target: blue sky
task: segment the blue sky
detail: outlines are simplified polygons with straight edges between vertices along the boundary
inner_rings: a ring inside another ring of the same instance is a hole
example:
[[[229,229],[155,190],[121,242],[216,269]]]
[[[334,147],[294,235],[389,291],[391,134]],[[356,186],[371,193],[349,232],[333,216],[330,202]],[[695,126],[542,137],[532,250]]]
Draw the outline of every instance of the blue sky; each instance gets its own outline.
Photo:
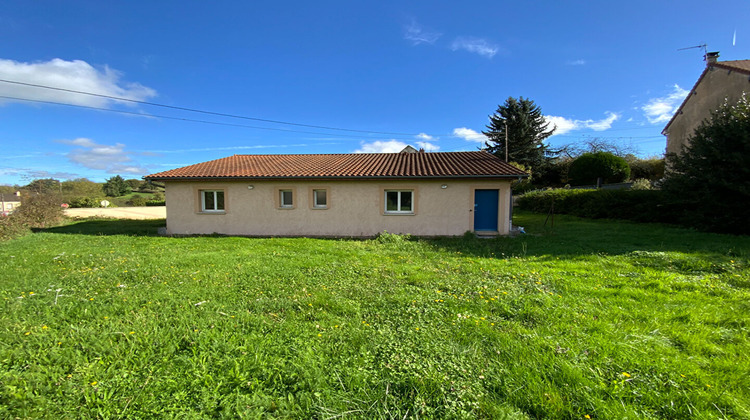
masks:
[[[661,129],[704,69],[702,49],[677,50],[705,43],[724,60],[750,59],[750,1],[711,1],[561,2],[557,1],[379,2],[75,1],[67,2],[10,0],[0,11],[0,79],[245,117],[232,118],[1,82],[0,97],[0,184],[24,184],[39,177],[105,179],[117,174],[130,178],[235,154],[394,152],[408,144],[434,151],[477,150],[489,115],[509,96],[531,98],[559,131],[548,140],[553,147],[599,137],[647,156],[662,154],[666,144]],[[281,124],[247,118],[288,122],[301,125]],[[60,105],[26,101],[20,99],[65,103]]]

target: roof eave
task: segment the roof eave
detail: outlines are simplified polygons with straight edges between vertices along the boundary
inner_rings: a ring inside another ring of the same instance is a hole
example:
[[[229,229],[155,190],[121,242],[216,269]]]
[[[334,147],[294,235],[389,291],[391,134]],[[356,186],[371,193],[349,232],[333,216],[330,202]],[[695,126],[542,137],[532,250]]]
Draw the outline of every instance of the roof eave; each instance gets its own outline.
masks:
[[[154,181],[214,181],[218,180],[225,181],[271,180],[376,180],[387,179],[391,180],[400,179],[463,179],[480,178],[484,179],[495,178],[507,178],[511,179],[526,178],[530,176],[527,174],[501,174],[496,175],[455,175],[433,176],[334,176],[321,176],[317,177],[313,176],[298,177],[278,176],[248,177],[250,176],[216,176],[194,177],[159,177],[145,176],[144,179]]]

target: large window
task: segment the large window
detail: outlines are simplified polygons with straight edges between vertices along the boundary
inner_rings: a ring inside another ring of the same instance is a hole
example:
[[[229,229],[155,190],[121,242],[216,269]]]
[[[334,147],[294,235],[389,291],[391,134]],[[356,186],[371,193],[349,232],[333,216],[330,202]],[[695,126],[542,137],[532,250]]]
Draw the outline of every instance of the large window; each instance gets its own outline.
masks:
[[[293,208],[294,204],[293,203],[293,192],[291,189],[287,190],[288,189],[281,189],[283,190],[279,190],[280,196],[280,207],[285,208]]]
[[[313,189],[313,207],[317,209],[323,209],[327,208],[328,202],[327,191],[324,189]]]
[[[225,209],[225,194],[223,190],[200,190],[201,202],[201,212],[223,212]]]
[[[396,214],[412,214],[414,211],[413,190],[385,190],[385,213]]]

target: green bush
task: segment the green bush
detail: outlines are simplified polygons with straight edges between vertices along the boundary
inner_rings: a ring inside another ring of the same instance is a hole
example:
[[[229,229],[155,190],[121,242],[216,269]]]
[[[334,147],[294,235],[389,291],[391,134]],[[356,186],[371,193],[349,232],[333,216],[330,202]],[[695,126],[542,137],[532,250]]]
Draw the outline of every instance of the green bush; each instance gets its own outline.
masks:
[[[150,200],[145,203],[145,206],[164,206],[166,205],[165,200],[161,199],[163,200]]]
[[[662,185],[662,189],[675,202],[685,209],[685,222],[701,229],[734,234],[750,234],[750,223],[748,219],[748,211],[750,200],[750,97],[744,95],[737,103],[725,103],[697,128],[679,155],[668,154],[669,171]]]
[[[0,240],[7,240],[28,233],[31,228],[44,228],[57,225],[64,219],[64,214],[61,201],[56,195],[37,194],[22,198],[22,203],[14,212],[6,216],[0,216]]]
[[[64,217],[64,212],[62,207],[60,198],[54,195],[39,194],[26,197],[22,200],[22,204],[14,211],[10,217],[19,218],[23,224],[30,228],[43,228],[53,226],[60,223]]]
[[[27,232],[28,232],[28,228],[22,223],[21,219],[12,215],[4,215],[0,214],[0,241],[5,240],[11,239],[15,237],[20,236]]]
[[[629,162],[631,180],[632,179],[641,179],[641,178],[653,181],[663,178],[665,173],[665,163],[664,159],[637,159]]]
[[[134,196],[126,203],[132,206],[146,206],[148,201],[148,199],[142,196]]]
[[[636,179],[632,184],[631,189],[636,190],[650,190],[653,188],[651,182],[649,179],[641,178],[640,179]]]
[[[554,202],[554,213],[567,214],[588,218],[603,218],[622,219],[643,222],[653,222],[674,223],[681,219],[678,208],[667,201],[666,196],[659,190],[578,190],[558,189],[532,192],[519,197],[516,201],[520,209],[543,213],[549,212]]]
[[[597,152],[593,153],[584,153],[573,161],[570,166],[568,174],[570,180],[573,185],[585,185],[596,184],[598,178],[602,178],[604,183],[617,183],[626,181],[630,175],[630,168],[625,159],[608,152]]]
[[[101,206],[101,202],[104,198],[82,197],[78,197],[70,200],[68,204],[73,208],[97,208]]]

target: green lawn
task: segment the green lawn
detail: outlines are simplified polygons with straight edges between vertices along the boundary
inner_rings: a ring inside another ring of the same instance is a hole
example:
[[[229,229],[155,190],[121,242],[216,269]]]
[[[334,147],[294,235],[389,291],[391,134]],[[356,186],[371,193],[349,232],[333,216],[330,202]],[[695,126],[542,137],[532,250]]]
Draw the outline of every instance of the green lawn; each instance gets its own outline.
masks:
[[[169,238],[154,236],[162,221],[85,221],[0,243],[0,418],[236,417],[249,418],[604,418],[750,418],[750,239],[661,226],[556,216],[554,229],[543,228],[544,216],[520,213],[515,222],[526,227],[528,235],[492,240],[469,238],[410,240],[391,235],[372,240],[346,240],[210,237]]]

